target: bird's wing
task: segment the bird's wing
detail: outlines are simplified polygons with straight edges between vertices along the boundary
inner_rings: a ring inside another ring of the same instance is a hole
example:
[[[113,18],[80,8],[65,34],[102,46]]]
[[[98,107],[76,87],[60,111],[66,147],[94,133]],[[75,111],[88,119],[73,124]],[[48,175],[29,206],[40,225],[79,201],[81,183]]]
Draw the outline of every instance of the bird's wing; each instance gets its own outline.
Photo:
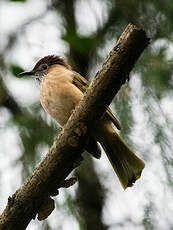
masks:
[[[86,79],[76,72],[74,72],[73,78],[73,82],[72,83],[78,88],[83,92],[81,93],[85,93],[86,89],[89,87],[89,83]]]
[[[89,82],[86,79],[76,72],[75,71],[73,77],[73,81],[72,83],[84,93],[85,93],[85,92],[89,86]],[[113,123],[117,128],[118,129],[119,129],[120,131],[121,127],[119,122],[113,114],[110,108],[107,108],[106,112],[109,117]]]

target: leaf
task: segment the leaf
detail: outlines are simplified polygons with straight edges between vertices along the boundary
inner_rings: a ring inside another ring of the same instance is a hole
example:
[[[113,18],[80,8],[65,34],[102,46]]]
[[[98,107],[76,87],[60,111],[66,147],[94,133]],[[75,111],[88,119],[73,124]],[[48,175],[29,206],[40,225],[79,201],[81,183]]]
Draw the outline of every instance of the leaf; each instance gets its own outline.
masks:
[[[23,72],[24,71],[20,66],[16,65],[13,65],[13,63],[10,67],[10,71],[11,71],[13,75],[19,78],[20,78],[19,73]]]
[[[26,2],[26,0],[9,0],[12,2]]]

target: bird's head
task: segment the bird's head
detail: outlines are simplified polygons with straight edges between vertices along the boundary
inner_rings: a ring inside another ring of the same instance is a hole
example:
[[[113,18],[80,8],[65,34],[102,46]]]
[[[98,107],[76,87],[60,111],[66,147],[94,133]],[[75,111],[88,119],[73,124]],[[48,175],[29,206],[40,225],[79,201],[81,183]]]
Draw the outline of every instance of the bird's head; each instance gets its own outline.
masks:
[[[64,59],[59,57],[60,56],[53,55],[50,55],[46,56],[41,59],[35,64],[34,68],[30,71],[23,72],[18,75],[21,76],[33,76],[38,80],[40,81],[43,76],[48,72],[49,68],[56,64],[62,65],[63,66],[67,68],[67,69],[71,69],[70,65],[68,65],[68,64]]]

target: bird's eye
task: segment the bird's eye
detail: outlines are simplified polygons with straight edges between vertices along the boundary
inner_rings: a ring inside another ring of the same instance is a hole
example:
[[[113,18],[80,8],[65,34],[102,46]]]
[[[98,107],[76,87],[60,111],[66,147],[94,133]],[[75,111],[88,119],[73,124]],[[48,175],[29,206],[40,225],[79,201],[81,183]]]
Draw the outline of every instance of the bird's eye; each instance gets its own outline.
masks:
[[[43,64],[41,67],[42,70],[44,70],[48,69],[48,65],[47,64]]]

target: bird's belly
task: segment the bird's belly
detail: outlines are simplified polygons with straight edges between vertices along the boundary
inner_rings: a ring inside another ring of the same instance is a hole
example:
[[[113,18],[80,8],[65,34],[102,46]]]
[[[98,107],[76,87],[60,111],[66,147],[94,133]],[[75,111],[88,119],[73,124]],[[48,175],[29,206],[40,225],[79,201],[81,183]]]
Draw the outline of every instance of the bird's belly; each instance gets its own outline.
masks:
[[[77,88],[70,83],[65,83],[60,87],[54,85],[56,84],[49,84],[49,87],[42,85],[40,91],[40,100],[43,107],[47,113],[49,113],[62,127],[67,122],[72,112],[72,111],[81,99],[83,95]]]

